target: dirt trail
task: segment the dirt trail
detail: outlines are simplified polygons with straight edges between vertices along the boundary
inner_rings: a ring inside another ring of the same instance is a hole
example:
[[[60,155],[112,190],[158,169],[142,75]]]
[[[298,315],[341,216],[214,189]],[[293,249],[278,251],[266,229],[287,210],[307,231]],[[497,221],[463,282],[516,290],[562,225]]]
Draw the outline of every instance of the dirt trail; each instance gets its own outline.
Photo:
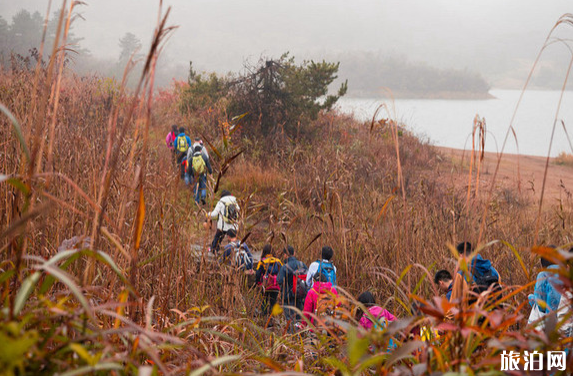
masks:
[[[521,189],[522,193],[537,201],[540,199],[546,165],[546,157],[509,154],[503,154],[495,184],[499,189]],[[573,166],[555,164],[555,159],[551,158],[549,162],[544,198],[544,203],[554,203],[558,200],[570,198],[573,191]],[[470,163],[471,151],[438,147],[439,152],[446,158],[446,162],[451,162],[453,166],[452,171],[453,179],[467,187],[467,169]],[[489,188],[495,172],[498,161],[498,153],[487,152],[482,163],[480,178],[480,185],[484,188]]]

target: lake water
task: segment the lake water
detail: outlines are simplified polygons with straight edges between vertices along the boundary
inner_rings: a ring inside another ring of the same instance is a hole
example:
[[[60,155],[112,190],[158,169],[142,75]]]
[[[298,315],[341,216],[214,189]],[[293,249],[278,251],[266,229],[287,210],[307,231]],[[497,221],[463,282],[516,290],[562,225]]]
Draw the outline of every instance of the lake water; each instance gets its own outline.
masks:
[[[359,120],[371,120],[377,108],[385,102],[392,112],[389,117],[387,112],[381,111],[377,118],[394,118],[405,124],[407,129],[419,136],[430,141],[433,145],[462,149],[471,149],[471,137],[474,117],[477,114],[486,120],[486,138],[485,147],[486,151],[496,152],[500,151],[520,95],[520,90],[491,90],[490,93],[497,99],[478,100],[397,99],[393,102],[389,100],[375,99],[341,98],[336,105],[341,112],[353,114]],[[544,156],[548,154],[552,129],[560,95],[560,91],[538,91],[530,90],[525,93],[513,123],[519,148],[518,150],[514,136],[508,138],[504,153],[520,154]],[[569,135],[573,137],[573,92],[566,92],[563,98],[558,118],[564,122]],[[562,152],[573,153],[565,132],[558,120],[550,156],[555,156]]]

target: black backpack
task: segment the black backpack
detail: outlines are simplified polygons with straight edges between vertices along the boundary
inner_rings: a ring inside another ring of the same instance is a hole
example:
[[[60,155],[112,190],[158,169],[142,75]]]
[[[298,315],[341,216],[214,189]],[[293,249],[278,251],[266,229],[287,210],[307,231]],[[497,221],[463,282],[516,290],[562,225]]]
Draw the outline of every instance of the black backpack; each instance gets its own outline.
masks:
[[[473,274],[474,285],[473,283],[471,290],[474,296],[469,299],[469,303],[472,304],[477,300],[477,296],[489,289],[491,291],[489,295],[493,295],[488,298],[487,305],[491,305],[501,299],[502,296],[500,292],[503,289],[499,283],[499,277],[495,274],[491,268],[485,273],[482,274],[476,273]]]

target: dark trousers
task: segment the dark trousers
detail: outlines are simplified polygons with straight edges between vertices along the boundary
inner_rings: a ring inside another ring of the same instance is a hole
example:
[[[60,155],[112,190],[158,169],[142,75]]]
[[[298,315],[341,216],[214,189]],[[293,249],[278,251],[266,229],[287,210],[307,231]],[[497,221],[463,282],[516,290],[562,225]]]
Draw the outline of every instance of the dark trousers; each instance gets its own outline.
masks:
[[[219,229],[217,229],[211,245],[211,251],[215,253],[217,253],[219,250],[220,245],[223,239],[226,234],[226,231],[223,231]]]
[[[280,291],[265,291],[263,294],[262,312],[264,316],[265,316],[269,315],[272,311],[273,306],[276,304],[278,298],[279,292]]]
[[[180,175],[181,179],[184,179],[185,173],[185,167],[182,163],[185,158],[186,158],[186,154],[184,153],[179,153],[178,151],[177,158],[177,163],[180,169]]]
[[[195,199],[195,203],[199,204],[201,200],[205,201],[206,195],[206,175],[204,174],[198,177],[194,187]]]
[[[299,310],[302,311],[304,307],[304,298],[295,299],[294,297],[290,296],[288,297],[284,297],[283,301],[285,317],[287,320],[294,324],[295,322],[300,321],[300,315],[293,309],[288,307],[295,307]]]

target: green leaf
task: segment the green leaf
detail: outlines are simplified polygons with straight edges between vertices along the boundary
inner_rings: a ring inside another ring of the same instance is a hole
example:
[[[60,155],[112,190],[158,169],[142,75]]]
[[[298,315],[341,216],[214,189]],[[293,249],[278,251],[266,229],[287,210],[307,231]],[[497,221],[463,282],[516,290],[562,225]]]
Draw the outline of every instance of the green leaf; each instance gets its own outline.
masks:
[[[399,278],[396,283],[397,288],[398,287],[403,279],[411,268],[412,268],[412,265],[408,265],[402,272]]]
[[[14,303],[14,307],[13,314],[14,316],[18,315],[23,308],[26,302],[33,291],[40,278],[40,272],[34,272],[25,279],[15,299]]]
[[[0,275],[0,284],[2,284],[10,278],[15,274],[15,270],[13,269],[11,269],[4,272]]]
[[[30,161],[30,153],[25,141],[22,133],[20,124],[14,116],[8,109],[7,107],[0,103],[0,111],[4,113],[8,117],[12,124],[13,129],[19,141],[23,151],[26,156],[27,160]]]
[[[88,315],[93,318],[90,306],[88,302],[78,286],[69,275],[60,269],[52,266],[44,264],[40,266],[40,269],[45,271],[49,273],[59,281],[67,286],[82,306]]]
[[[102,363],[92,366],[86,366],[73,370],[59,374],[59,376],[77,376],[95,372],[98,371],[106,371],[115,370],[119,371],[123,370],[123,366],[117,363]]]
[[[527,281],[530,278],[529,273],[525,265],[521,256],[517,250],[513,245],[508,242],[502,240],[501,243],[505,245],[510,248],[510,249],[513,253],[517,259],[521,267],[525,274]]]
[[[28,195],[30,192],[30,188],[19,179],[15,178],[10,178],[6,180],[8,184],[12,185],[15,188],[25,195]]]
[[[405,343],[400,347],[393,351],[390,355],[388,359],[388,365],[391,365],[405,358],[411,357],[413,352],[424,346],[424,342],[420,341],[412,341]]]
[[[205,373],[211,369],[220,365],[228,363],[235,361],[237,361],[242,357],[235,355],[231,356],[224,356],[216,359],[196,369],[188,375],[191,376],[199,376]]]
[[[352,367],[356,366],[367,352],[369,344],[369,340],[366,338],[358,338],[357,331],[354,327],[348,331],[347,349],[350,365]]]
[[[388,354],[380,354],[371,357],[361,362],[359,367],[357,371],[362,372],[368,368],[371,367],[375,366],[382,363],[388,358]]]
[[[72,343],[68,345],[72,350],[82,358],[88,365],[93,366],[94,366],[97,361],[97,360],[94,362],[95,359],[89,353],[81,344],[77,343]]]

